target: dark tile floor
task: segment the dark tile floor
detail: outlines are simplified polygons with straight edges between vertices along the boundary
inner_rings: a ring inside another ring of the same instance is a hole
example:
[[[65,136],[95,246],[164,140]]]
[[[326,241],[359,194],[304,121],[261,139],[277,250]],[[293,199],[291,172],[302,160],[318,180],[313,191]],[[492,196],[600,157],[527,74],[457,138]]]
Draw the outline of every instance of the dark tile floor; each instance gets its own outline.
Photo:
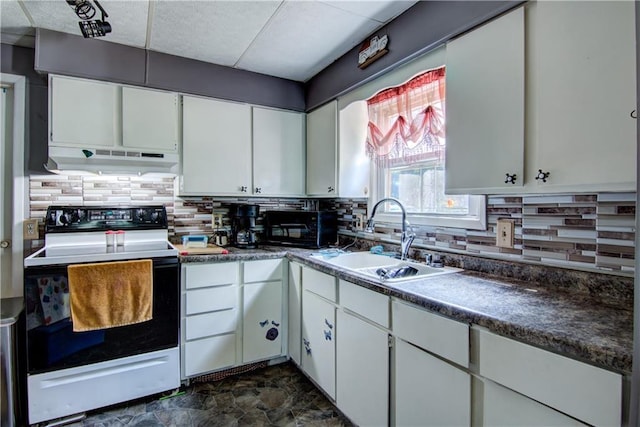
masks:
[[[254,426],[348,426],[352,425],[310,381],[291,363],[285,363],[229,377],[219,381],[202,383],[193,383],[184,390],[185,394],[163,399],[158,396],[108,408],[104,410],[88,413],[86,419],[70,426],[77,427],[93,426],[97,427],[108,426]]]

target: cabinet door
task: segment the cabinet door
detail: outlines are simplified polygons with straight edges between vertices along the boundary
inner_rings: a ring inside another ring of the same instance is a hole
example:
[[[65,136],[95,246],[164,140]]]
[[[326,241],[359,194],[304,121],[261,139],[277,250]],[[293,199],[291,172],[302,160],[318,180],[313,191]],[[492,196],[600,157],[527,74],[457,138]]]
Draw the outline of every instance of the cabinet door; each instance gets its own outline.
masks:
[[[301,365],[301,349],[302,343],[301,339],[302,313],[302,267],[300,263],[290,262],[289,267],[288,294],[288,349],[290,357],[296,364]]]
[[[336,179],[337,111],[337,101],[333,101],[307,114],[306,174],[307,179],[306,188],[307,195],[320,196],[335,196],[337,184]]]
[[[340,326],[340,332],[336,337],[336,402],[339,409],[356,424],[364,426],[388,426],[389,378],[389,349],[387,332],[369,323],[339,309],[337,313],[337,321]]]
[[[254,158],[253,173],[253,192],[259,194],[285,196],[299,196],[305,194],[305,152],[304,148],[305,140],[305,114],[253,107],[253,154]]]
[[[266,359],[282,355],[282,310],[282,281],[260,283],[244,284],[243,291],[243,363]]]
[[[521,427],[534,426],[587,426],[582,423],[520,394],[487,380],[481,381],[482,395],[482,425],[487,426]]]
[[[303,317],[302,338],[303,342],[302,355],[302,368],[315,382],[322,389],[333,399],[335,399],[335,382],[336,378],[335,339],[336,333],[335,306],[329,302],[308,291],[303,291]]]
[[[587,2],[573,1],[551,2],[542,1],[530,4],[528,10],[529,68],[527,93],[531,96],[528,141],[532,142],[531,153],[527,162],[527,192],[570,191],[601,191],[614,190],[635,191],[636,159],[636,121],[629,115],[636,107],[636,72],[634,2],[615,1],[607,2]],[[550,174],[546,183],[535,179],[539,169]]]
[[[117,122],[116,117],[120,114],[118,106],[118,95],[119,87],[113,84],[52,76],[49,83],[50,87],[50,138],[53,143],[64,145],[73,145],[89,149],[97,147],[112,147],[117,145]]]
[[[396,339],[395,346],[395,426],[469,426],[471,419],[471,376],[465,372],[400,339]]]
[[[357,101],[342,109],[339,114],[339,150],[338,191],[340,197],[364,198],[369,196],[370,172],[370,160],[366,153],[366,141],[368,121],[368,114],[366,101]]]
[[[446,193],[451,194],[487,193],[523,186],[524,128],[524,71],[525,59],[524,30],[524,9],[520,8],[448,43],[446,49],[446,84],[447,88],[446,111]],[[505,183],[506,174],[515,175],[515,184]]]
[[[122,87],[122,129],[123,147],[162,152],[178,152],[178,95],[174,93],[128,87]]]
[[[202,195],[212,194],[217,195],[230,195],[247,194],[251,184],[251,111],[248,105],[202,98],[183,96],[183,144],[182,183],[181,194]]]

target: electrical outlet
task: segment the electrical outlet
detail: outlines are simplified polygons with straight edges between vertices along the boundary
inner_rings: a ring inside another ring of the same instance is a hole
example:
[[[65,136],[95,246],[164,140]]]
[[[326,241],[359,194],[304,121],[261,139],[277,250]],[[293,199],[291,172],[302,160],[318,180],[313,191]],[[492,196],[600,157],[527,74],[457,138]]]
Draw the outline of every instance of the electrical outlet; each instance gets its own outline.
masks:
[[[212,222],[213,228],[217,228],[222,227],[223,223],[223,215],[219,213],[212,213]]]
[[[39,237],[38,223],[38,219],[25,219],[23,225],[23,238],[26,240],[37,240]]]
[[[364,214],[359,213],[353,215],[354,221],[354,227],[356,231],[364,231],[365,223],[365,221]]]
[[[513,220],[501,219],[497,221],[496,232],[496,246],[506,248],[514,248],[514,232],[515,224]]]

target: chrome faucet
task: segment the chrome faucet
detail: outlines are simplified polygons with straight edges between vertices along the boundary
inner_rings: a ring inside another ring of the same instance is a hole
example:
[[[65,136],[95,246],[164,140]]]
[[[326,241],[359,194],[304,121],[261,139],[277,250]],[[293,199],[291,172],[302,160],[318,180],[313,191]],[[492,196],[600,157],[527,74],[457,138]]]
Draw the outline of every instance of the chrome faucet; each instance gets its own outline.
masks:
[[[400,201],[394,198],[383,198],[377,202],[374,206],[370,217],[367,221],[365,231],[372,233],[374,230],[375,224],[373,219],[379,205],[386,202],[393,202],[400,207],[402,214],[402,219],[401,248],[401,260],[406,260],[411,245],[415,237],[413,230],[406,218],[406,210]],[[407,225],[412,230],[407,232]]]

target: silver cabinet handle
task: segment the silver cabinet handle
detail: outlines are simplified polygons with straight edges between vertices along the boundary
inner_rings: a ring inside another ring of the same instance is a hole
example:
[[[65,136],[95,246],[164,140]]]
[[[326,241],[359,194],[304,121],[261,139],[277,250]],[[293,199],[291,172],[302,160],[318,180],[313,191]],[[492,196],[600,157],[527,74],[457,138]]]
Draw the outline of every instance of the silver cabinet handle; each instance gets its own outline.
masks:
[[[9,248],[11,245],[11,241],[7,240],[4,240],[0,242],[0,248],[5,249],[5,248]]]

